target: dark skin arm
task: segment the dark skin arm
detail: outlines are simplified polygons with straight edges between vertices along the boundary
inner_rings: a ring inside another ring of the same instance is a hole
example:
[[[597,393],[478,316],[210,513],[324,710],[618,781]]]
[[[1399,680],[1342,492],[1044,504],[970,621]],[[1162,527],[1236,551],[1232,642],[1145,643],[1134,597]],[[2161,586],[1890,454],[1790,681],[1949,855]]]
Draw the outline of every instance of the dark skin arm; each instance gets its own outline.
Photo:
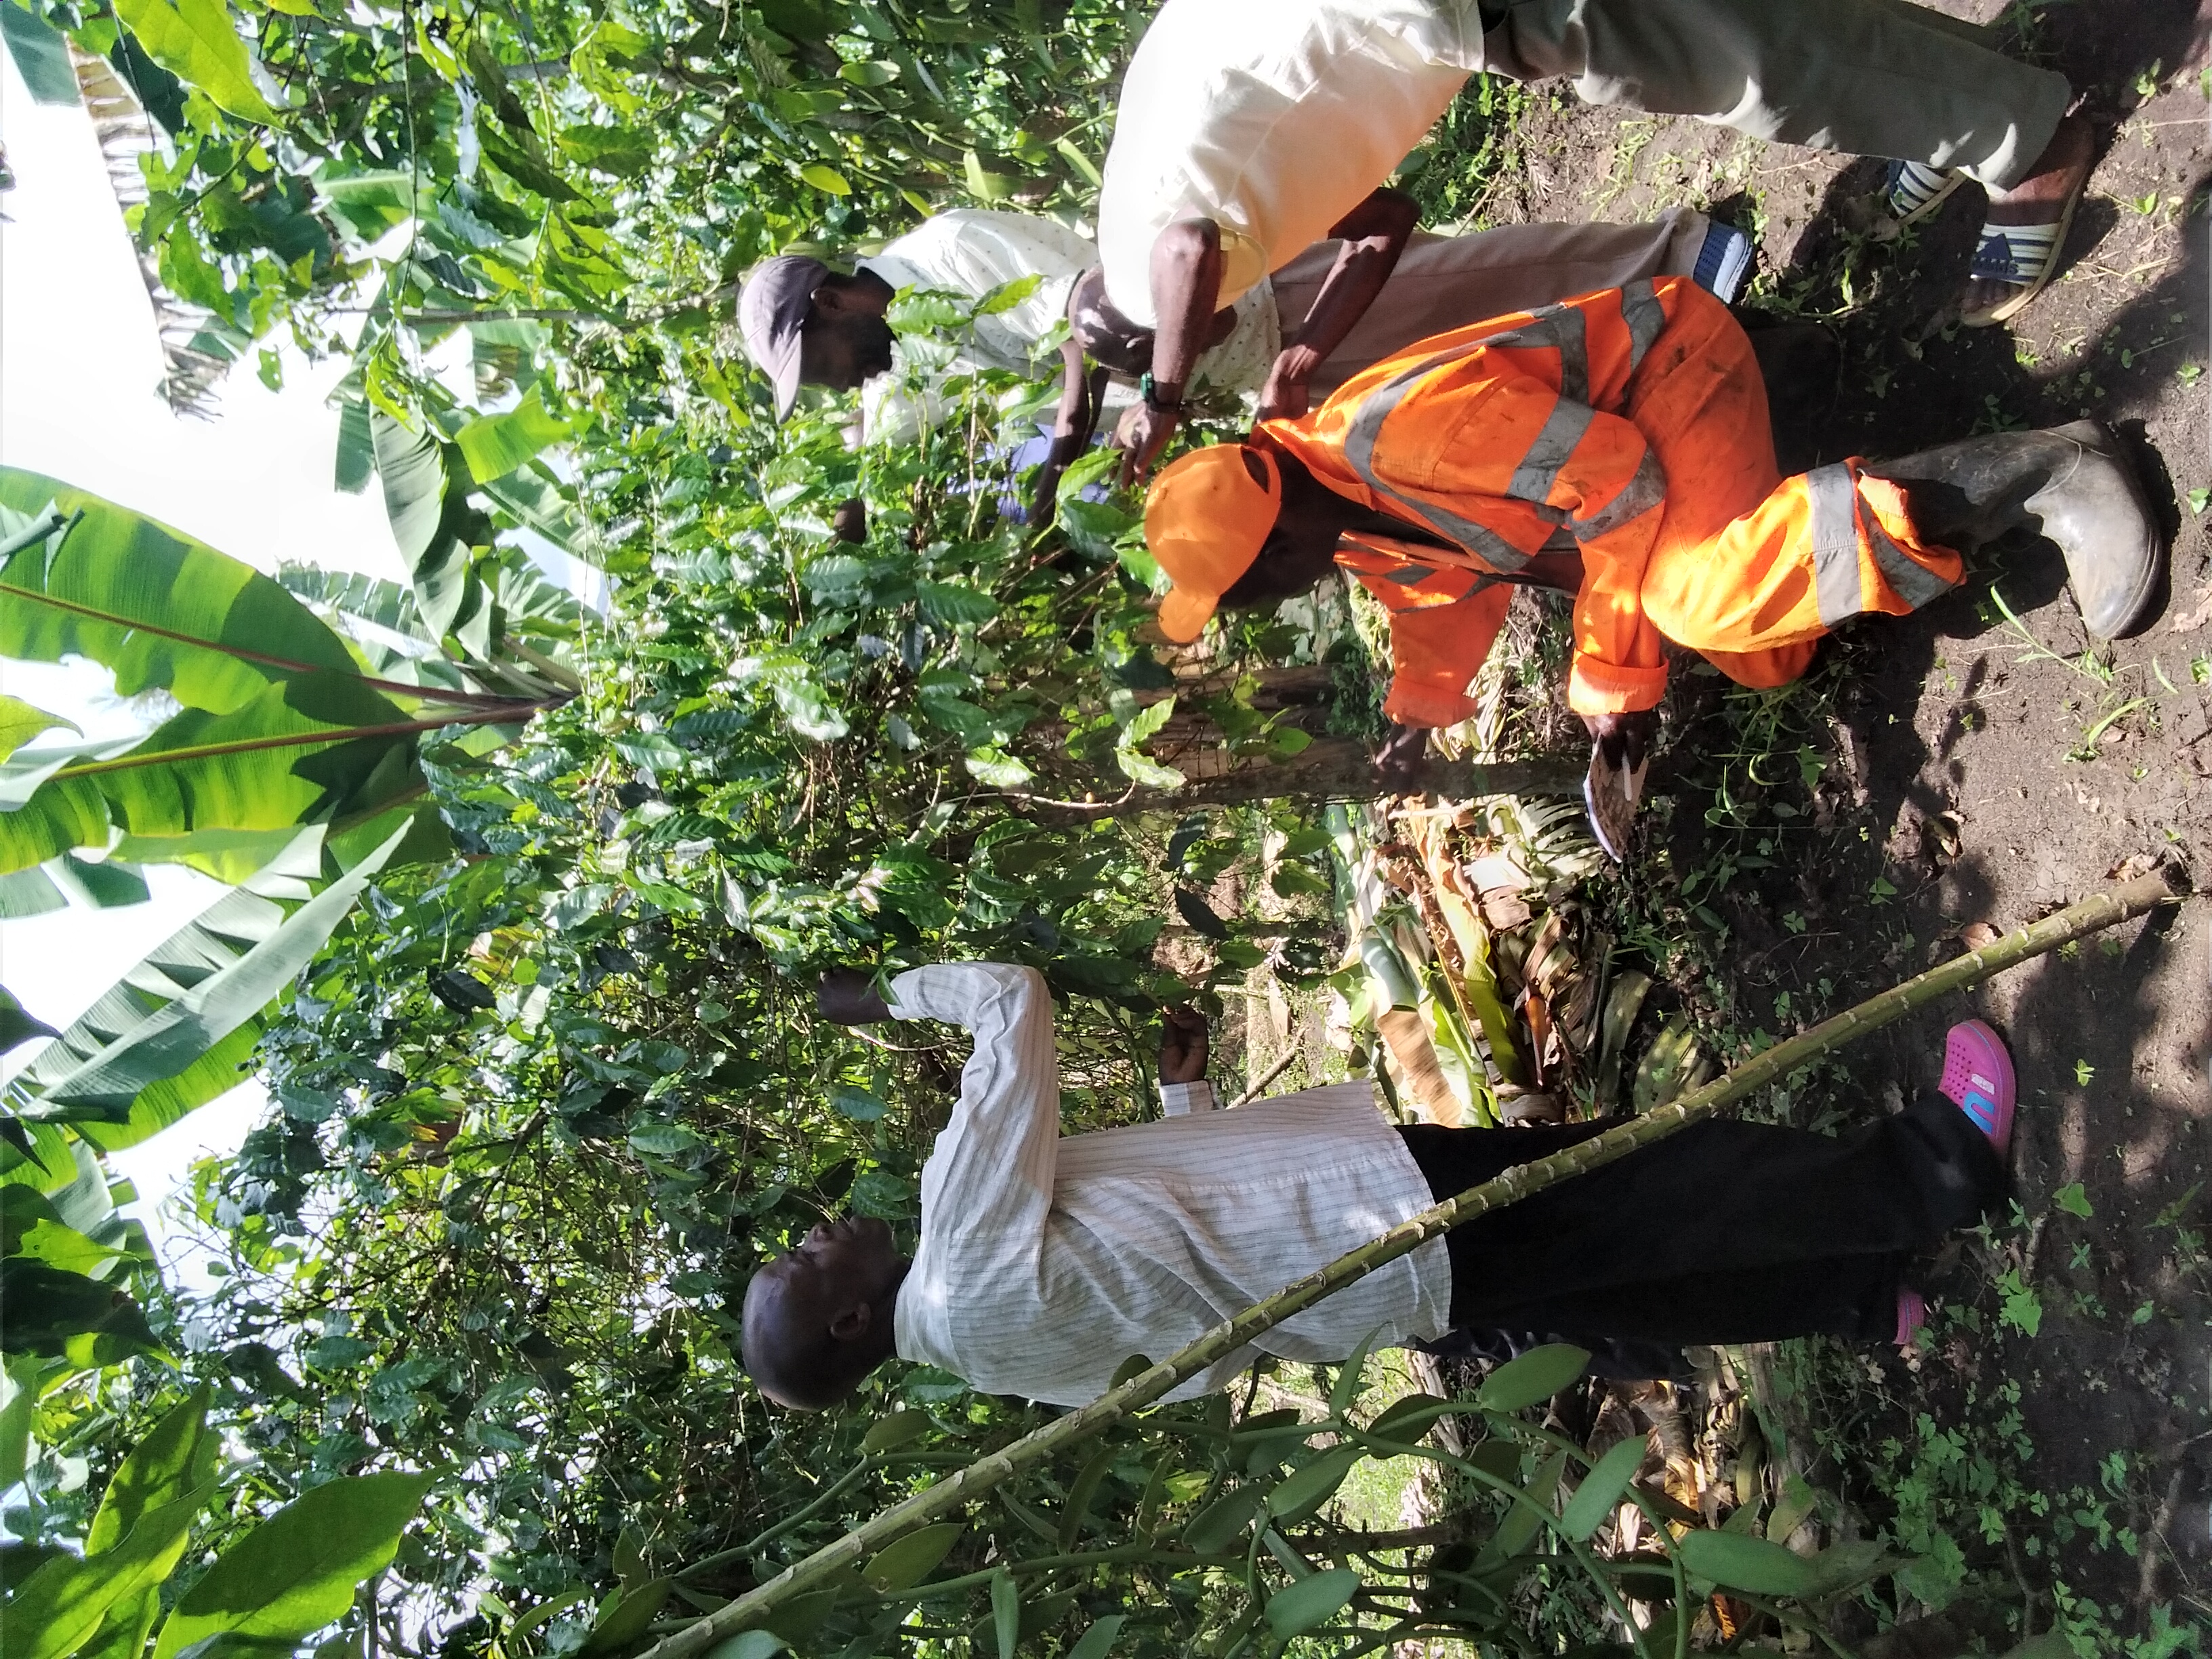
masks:
[[[1309,410],[1308,382],[1321,363],[1339,346],[1374,302],[1400,259],[1419,221],[1419,204],[1404,193],[1384,186],[1375,191],[1330,229],[1329,235],[1344,242],[1295,340],[1277,358],[1260,395],[1258,418],[1300,417]]]
[[[853,1025],[882,1023],[892,1018],[887,1005],[875,990],[871,975],[861,969],[839,967],[823,974],[817,990],[817,1006],[822,1017],[835,1023]]]
[[[1208,1058],[1208,1024],[1204,1016],[1188,1007],[1167,1007],[1161,1010],[1162,1029],[1159,1062],[1160,1080],[1164,1084],[1187,1084],[1204,1079]]]
[[[1043,530],[1052,523],[1056,508],[1056,493],[1060,476],[1090,441],[1103,401],[1108,374],[1106,368],[1087,369],[1080,346],[1071,339],[1061,343],[1062,373],[1061,393],[1052,435],[1052,446],[1037,474],[1029,520],[1032,530]]]
[[[1179,403],[1186,383],[1209,337],[1220,289],[1223,265],[1218,225],[1210,219],[1181,219],[1165,228],[1154,242],[1150,267],[1150,286],[1158,324],[1151,368],[1158,398],[1169,405]],[[1128,447],[1119,475],[1121,487],[1132,488],[1145,478],[1154,459],[1171,437],[1180,417],[1175,409],[1156,410],[1140,404],[1121,424],[1121,435]]]

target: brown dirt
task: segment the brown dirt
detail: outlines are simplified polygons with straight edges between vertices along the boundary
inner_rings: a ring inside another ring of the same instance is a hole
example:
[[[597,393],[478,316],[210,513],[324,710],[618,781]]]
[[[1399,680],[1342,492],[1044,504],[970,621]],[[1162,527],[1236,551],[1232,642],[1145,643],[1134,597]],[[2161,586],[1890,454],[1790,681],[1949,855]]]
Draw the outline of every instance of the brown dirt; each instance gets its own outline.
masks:
[[[1834,647],[1817,683],[1832,697],[1811,745],[1827,765],[1808,815],[1769,819],[1775,866],[1741,872],[1709,906],[1729,927],[1717,1002],[1748,1026],[1789,1029],[1949,953],[1966,923],[2018,924],[2099,887],[2126,860],[2180,857],[2212,884],[2212,690],[2191,675],[2212,672],[2212,519],[2189,501],[2212,485],[2208,443],[2208,195],[2212,181],[2203,71],[2212,12],[2169,0],[2109,0],[2033,9],[2025,52],[2069,74],[2099,121],[2106,149],[2067,244],[2063,276],[2010,326],[1961,330],[1954,319],[1982,200],[1970,184],[1927,226],[1900,239],[1869,207],[1879,165],[1759,144],[1688,120],[1626,120],[1549,88],[1533,88],[1489,221],[1639,218],[1675,202],[1706,206],[1757,234],[1764,272],[1752,307],[1828,323],[1844,348],[1840,394],[1797,434],[1797,462],[1901,453],[1977,431],[2099,416],[2120,430],[2142,460],[2175,537],[2171,595],[2155,623],[2110,652],[2108,678],[2081,659],[2088,643],[2054,560],[2019,554],[1912,620],[1868,623]],[[2132,1512],[2151,1559],[2052,1563],[2124,1610],[2180,1595],[2212,1618],[2205,1495],[2212,1490],[2212,1285],[2158,1217],[2211,1231],[2212,904],[2203,902],[2017,973],[1863,1046],[1851,1061],[1865,1103],[1934,1081],[1944,1025],[1972,1008],[2008,1034],[2021,1075],[2015,1194],[2032,1231],[2014,1232],[2048,1310],[2034,1340],[1995,1334],[1899,1382],[1938,1399],[1948,1365],[2017,1374],[2045,1491],[2094,1482],[2097,1462],[2117,1447],[2141,1458]],[[1672,817],[1655,800],[1663,856],[1631,877],[1664,882],[1750,841],[1706,819],[1741,735],[1713,683],[1680,677],[1673,709]],[[1950,1286],[1981,1297],[2002,1256],[1982,1250]],[[2094,1218],[2052,1211],[2055,1190],[2081,1182]],[[1987,0],[1952,0],[1944,9],[1989,20],[2002,9]],[[2026,627],[2011,629],[1989,599],[1993,579]],[[1767,1013],[1779,991],[1792,993],[1797,1019]],[[1773,799],[1790,798],[1797,768],[1785,761]]]

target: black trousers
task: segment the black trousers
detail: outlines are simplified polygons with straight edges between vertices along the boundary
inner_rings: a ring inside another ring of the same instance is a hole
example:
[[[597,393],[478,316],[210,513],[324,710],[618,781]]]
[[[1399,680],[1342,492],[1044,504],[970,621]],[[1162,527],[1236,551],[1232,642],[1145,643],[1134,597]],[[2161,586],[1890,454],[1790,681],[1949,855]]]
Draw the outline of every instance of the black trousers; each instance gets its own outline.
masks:
[[[1929,1091],[1897,1114],[1838,1138],[1732,1119],[1705,1120],[1668,1139],[1462,1225],[1449,1234],[1454,1326],[1473,1332],[1539,1333],[1589,1346],[1735,1343],[1820,1334],[1869,1341],[1893,1336],[1901,1273],[1911,1257],[1978,1219],[2004,1189],[2002,1161],[1955,1104]],[[1618,1119],[1554,1127],[1485,1131],[1406,1125],[1398,1130],[1439,1200],[1620,1123]]]

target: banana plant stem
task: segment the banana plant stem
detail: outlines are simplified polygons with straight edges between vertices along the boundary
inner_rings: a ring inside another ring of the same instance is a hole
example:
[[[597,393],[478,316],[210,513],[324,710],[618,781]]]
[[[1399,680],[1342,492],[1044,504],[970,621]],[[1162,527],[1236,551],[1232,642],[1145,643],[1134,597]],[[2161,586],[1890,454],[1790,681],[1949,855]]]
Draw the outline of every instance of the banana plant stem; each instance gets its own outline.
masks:
[[[2176,901],[2186,892],[2185,878],[2171,868],[2121,884],[1913,978],[1761,1053],[1715,1081],[1620,1127],[1503,1174],[1419,1213],[1221,1324],[1177,1352],[1109,1389],[1104,1395],[884,1510],[730,1603],[654,1644],[639,1659],[690,1659],[733,1633],[772,1624],[775,1612],[794,1597],[821,1587],[908,1531],[949,1514],[1021,1472],[1107,1430],[1291,1316],[1450,1229],[1675,1133],[1850,1042],[1948,994],[2075,940]]]

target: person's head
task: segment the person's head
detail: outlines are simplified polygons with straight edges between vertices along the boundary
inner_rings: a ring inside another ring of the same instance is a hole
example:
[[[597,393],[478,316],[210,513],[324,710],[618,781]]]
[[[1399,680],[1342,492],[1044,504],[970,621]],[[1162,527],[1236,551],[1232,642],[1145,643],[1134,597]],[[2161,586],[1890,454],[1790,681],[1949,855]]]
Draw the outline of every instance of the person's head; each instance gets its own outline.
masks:
[[[813,1227],[799,1245],[759,1269],[747,1288],[743,1312],[744,1365],[765,1396],[787,1407],[823,1410],[847,1396],[868,1373],[894,1352],[894,1314],[897,1294],[909,1263],[896,1251],[890,1227],[878,1219],[851,1217]]]
[[[1156,337],[1155,331],[1135,323],[1114,306],[1107,295],[1103,267],[1092,266],[1079,277],[1069,293],[1068,313],[1072,337],[1090,358],[1117,374],[1134,378],[1150,371]]]
[[[1237,608],[1279,601],[1306,591],[1330,572],[1339,535],[1355,507],[1322,485],[1293,458],[1261,446],[1224,444],[1188,452],[1162,470],[1147,496],[1145,526],[1147,547],[1175,585],[1158,612],[1160,626],[1170,640],[1185,643],[1198,638],[1218,606]]]
[[[893,335],[884,313],[893,290],[881,278],[864,270],[848,276],[836,274],[818,259],[785,254],[768,260],[751,272],[739,295],[738,321],[749,353],[775,385],[778,417],[788,413],[802,383],[848,392],[892,366]]]

